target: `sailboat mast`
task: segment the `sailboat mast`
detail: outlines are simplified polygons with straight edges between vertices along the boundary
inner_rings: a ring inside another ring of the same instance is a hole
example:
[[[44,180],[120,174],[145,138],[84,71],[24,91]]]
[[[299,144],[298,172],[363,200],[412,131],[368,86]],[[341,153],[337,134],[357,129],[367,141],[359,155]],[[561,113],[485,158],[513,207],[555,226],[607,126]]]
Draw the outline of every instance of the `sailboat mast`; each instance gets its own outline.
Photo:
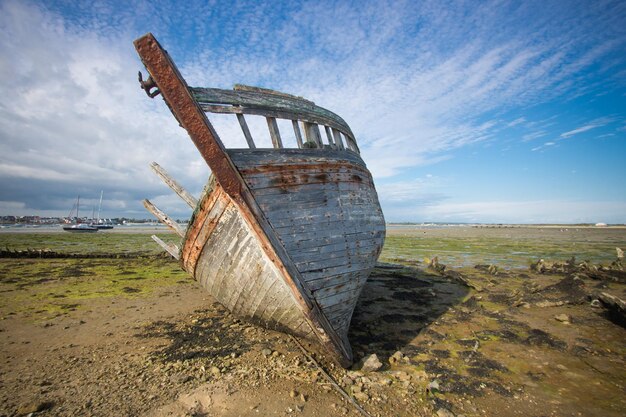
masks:
[[[77,220],[77,224],[80,223],[79,212],[79,205],[80,201],[80,197],[78,194],[77,201],[76,213]]]
[[[97,223],[98,224],[100,223],[100,219],[101,207],[103,196],[103,190],[101,190],[101,194],[100,199],[98,212]]]

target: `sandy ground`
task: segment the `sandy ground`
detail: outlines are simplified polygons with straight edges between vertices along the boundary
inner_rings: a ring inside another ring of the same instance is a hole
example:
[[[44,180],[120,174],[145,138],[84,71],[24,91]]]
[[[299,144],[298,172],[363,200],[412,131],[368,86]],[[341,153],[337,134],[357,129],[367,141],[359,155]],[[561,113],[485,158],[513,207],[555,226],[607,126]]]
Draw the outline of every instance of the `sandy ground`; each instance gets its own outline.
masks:
[[[357,359],[375,353],[384,366],[373,372],[340,369],[308,343],[305,347],[342,388],[372,416],[511,416],[623,416],[626,412],[625,329],[609,320],[604,309],[591,306],[588,295],[602,289],[626,299],[623,284],[580,272],[544,274],[521,270],[490,273],[484,268],[465,268],[457,274],[383,264],[371,275],[351,321],[350,339]],[[345,400],[288,336],[241,322],[227,312],[191,280],[182,280],[176,285],[131,298],[122,296],[82,300],[79,308],[69,310],[52,319],[36,320],[17,314],[6,314],[0,322],[0,415],[101,416],[272,416],[295,415],[310,416],[361,415],[353,404]],[[11,259],[2,259],[3,279],[19,280],[19,269],[11,269]],[[1,292],[0,301],[8,302],[27,286]]]

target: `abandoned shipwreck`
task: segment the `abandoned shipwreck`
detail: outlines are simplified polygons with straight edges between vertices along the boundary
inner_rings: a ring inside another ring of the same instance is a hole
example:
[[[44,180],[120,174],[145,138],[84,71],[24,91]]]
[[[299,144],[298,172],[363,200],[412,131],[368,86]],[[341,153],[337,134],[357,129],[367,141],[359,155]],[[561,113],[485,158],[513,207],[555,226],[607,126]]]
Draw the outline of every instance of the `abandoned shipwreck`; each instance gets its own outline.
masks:
[[[135,40],[135,47],[149,74],[147,81],[139,74],[141,86],[150,97],[161,95],[177,120],[187,132],[213,173],[198,201],[166,174],[155,162],[152,166],[156,173],[194,209],[186,231],[146,199],[143,205],[183,238],[180,246],[166,243],[153,236],[210,294],[233,313],[244,319],[320,343],[343,366],[350,366],[353,358],[347,334],[354,308],[361,291],[381,251],[385,235],[385,223],[371,175],[361,157],[352,131],[341,117],[302,98],[270,90],[238,85],[232,90],[188,87],[171,59],[151,33]],[[237,118],[249,147],[245,149],[226,149],[205,113],[233,113]],[[273,149],[257,149],[244,115],[266,117]],[[284,149],[276,118],[291,120],[298,149]]]

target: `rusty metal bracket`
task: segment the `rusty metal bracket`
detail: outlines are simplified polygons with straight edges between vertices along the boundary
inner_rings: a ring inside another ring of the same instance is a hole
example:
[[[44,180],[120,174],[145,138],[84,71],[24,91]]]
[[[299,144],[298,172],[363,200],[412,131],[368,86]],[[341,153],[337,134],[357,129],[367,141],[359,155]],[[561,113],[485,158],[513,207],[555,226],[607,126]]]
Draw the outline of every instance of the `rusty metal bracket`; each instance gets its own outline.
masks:
[[[138,73],[138,78],[140,85],[140,86],[146,93],[150,98],[153,98],[160,94],[160,90],[159,90],[157,85],[150,75],[146,81],[143,80],[143,76],[140,70]],[[151,92],[150,90],[153,88],[157,89]]]

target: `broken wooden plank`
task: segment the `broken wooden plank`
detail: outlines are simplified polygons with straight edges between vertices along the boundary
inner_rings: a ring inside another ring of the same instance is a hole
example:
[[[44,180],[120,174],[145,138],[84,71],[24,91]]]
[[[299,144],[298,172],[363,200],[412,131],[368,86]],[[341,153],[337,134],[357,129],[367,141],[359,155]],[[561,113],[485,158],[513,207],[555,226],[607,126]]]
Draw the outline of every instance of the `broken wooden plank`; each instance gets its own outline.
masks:
[[[144,207],[154,215],[161,222],[167,226],[181,237],[184,237],[184,232],[180,226],[180,225],[159,209],[146,198],[143,202]]]
[[[243,114],[236,114],[238,120],[243,132],[245,138],[248,145],[250,149],[255,149],[256,147],[255,143],[254,142],[250,131],[244,116]]]
[[[150,166],[155,173],[178,195],[193,209],[197,206],[197,199],[184,189],[179,183],[169,176],[167,172],[156,162],[152,162]]]
[[[169,244],[160,239],[157,235],[152,235],[151,238],[158,244],[167,252],[174,258],[177,260],[180,258],[178,245],[173,244]]]

